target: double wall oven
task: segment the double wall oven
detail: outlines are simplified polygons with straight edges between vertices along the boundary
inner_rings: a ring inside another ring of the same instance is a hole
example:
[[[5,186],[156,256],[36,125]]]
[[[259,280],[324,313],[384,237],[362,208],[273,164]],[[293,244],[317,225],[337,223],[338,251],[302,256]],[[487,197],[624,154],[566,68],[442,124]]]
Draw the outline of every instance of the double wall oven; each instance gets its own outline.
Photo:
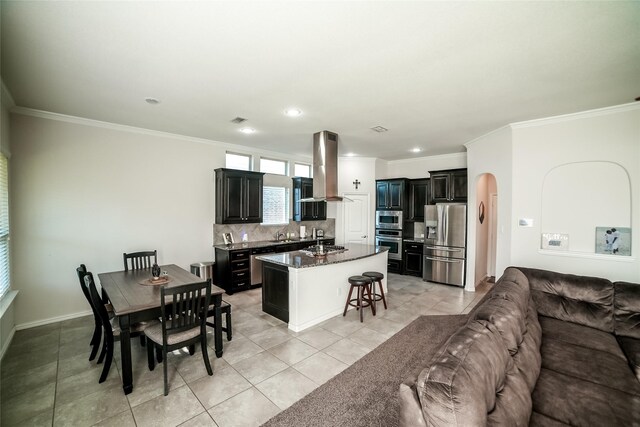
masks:
[[[375,244],[377,246],[384,246],[389,248],[388,255],[389,259],[402,260],[402,237],[403,215],[402,211],[376,211],[376,221]]]

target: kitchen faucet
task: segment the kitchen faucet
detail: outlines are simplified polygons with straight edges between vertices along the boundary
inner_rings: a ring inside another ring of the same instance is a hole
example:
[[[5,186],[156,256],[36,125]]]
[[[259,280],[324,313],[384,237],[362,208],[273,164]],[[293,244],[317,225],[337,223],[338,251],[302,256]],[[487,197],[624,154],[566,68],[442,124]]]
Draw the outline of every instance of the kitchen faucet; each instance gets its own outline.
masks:
[[[281,232],[277,232],[276,235],[276,241],[280,241],[280,237],[285,237],[285,233]]]

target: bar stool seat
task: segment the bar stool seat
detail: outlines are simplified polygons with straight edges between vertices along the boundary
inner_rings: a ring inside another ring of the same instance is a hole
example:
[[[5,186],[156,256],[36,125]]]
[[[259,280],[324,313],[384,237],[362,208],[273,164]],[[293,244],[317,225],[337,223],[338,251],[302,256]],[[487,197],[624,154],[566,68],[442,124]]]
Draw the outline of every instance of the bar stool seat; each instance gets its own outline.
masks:
[[[383,287],[382,280],[385,275],[379,272],[372,271],[368,271],[363,273],[362,272],[362,276],[370,278],[372,282],[372,300],[375,316],[376,302],[378,301],[382,301],[386,311],[387,305]],[[376,281],[379,285],[380,293],[376,293]]]
[[[371,306],[373,315],[375,315],[375,308],[372,303],[373,299],[371,292],[371,285],[372,281],[371,278],[364,276],[351,276],[348,280],[350,285],[350,289],[345,306],[343,317],[345,317],[349,306],[355,307],[356,309],[360,311],[360,321],[363,322],[363,308]],[[357,298],[351,298],[354,288],[357,288]],[[365,296],[365,291],[369,295]]]

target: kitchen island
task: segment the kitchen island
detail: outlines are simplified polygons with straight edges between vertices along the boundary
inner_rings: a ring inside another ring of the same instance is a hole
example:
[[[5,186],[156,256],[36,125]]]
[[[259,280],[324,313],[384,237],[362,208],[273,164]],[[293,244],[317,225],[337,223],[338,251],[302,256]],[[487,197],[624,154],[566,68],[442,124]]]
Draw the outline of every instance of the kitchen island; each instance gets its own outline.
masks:
[[[366,271],[377,271],[384,274],[383,285],[386,293],[387,259],[387,248],[370,245],[346,244],[343,251],[320,257],[311,255],[304,251],[297,251],[257,256],[263,263],[262,310],[288,323],[289,329],[299,332],[343,312],[350,285],[347,280],[350,276],[359,275]]]

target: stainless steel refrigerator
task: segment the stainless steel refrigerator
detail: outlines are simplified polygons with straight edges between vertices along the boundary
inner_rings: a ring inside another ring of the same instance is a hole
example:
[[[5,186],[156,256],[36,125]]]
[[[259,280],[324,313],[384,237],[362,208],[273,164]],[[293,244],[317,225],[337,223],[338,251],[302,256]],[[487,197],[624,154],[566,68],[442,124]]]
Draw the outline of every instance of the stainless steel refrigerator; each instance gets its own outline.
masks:
[[[466,233],[467,205],[460,203],[438,203],[437,205],[425,205],[425,235],[423,269],[423,280],[464,287],[465,283],[466,257]]]

